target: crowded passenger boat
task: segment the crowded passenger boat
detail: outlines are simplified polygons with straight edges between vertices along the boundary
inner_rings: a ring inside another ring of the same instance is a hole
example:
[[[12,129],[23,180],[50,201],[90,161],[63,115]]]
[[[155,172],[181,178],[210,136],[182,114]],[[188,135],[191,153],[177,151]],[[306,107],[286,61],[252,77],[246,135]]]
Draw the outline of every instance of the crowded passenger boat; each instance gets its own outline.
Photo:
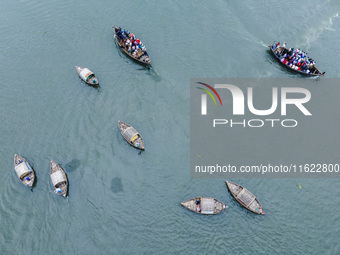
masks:
[[[279,60],[281,64],[292,70],[304,75],[311,76],[324,76],[325,72],[322,72],[315,66],[316,62],[311,58],[309,58],[305,52],[299,49],[290,48],[286,48],[286,44],[280,45],[280,42],[273,44],[269,46],[274,56]]]
[[[135,60],[141,63],[146,65],[150,65],[151,64],[151,60],[146,50],[146,48],[142,42],[132,33],[126,30],[124,30],[119,27],[113,27],[114,29],[114,37],[116,40],[121,49],[129,56]]]

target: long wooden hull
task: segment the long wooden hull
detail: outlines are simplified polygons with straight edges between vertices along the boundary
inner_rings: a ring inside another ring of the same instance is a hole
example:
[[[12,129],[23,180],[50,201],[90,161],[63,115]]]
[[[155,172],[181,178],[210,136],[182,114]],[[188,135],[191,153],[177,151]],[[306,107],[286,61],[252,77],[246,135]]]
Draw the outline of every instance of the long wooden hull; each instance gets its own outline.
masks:
[[[140,56],[136,57],[129,53],[122,41],[119,40],[116,35],[116,31],[117,27],[113,26],[114,37],[118,45],[124,53],[134,60],[139,63],[147,66],[151,65],[151,60],[149,56],[148,55],[146,57],[140,58]],[[147,54],[147,52],[145,53]]]
[[[65,197],[67,196],[68,188],[68,182],[67,177],[64,171],[55,161],[51,160],[50,165],[50,174],[52,185],[53,185],[55,189],[54,192],[57,194],[59,194]]]
[[[229,191],[236,200],[247,209],[252,212],[257,214],[261,214],[263,215],[265,214],[263,210],[262,206],[258,200],[253,194],[243,187],[242,186],[235,183],[226,181],[226,185],[227,185]]]
[[[315,67],[316,71],[313,73],[306,73],[299,70],[295,70],[295,69],[289,66],[284,64],[280,61],[280,57],[277,56],[276,53],[277,52],[279,51],[280,52],[285,48],[281,47],[280,48],[275,50],[273,49],[273,45],[269,45],[268,47],[269,47],[273,55],[280,63],[280,64],[284,66],[290,70],[305,76],[324,76],[325,73],[322,73],[319,69]]]
[[[133,127],[126,123],[121,121],[118,121],[118,125],[120,129],[122,135],[129,144],[134,147],[141,150],[145,150],[144,146],[144,142],[142,137],[136,130],[136,135],[139,137],[133,141],[130,140],[129,137],[126,136],[125,131],[125,130],[129,128],[133,128],[134,131],[135,129]]]
[[[193,198],[185,201],[181,203],[182,206],[196,213],[208,215],[214,215],[225,211],[227,207],[226,205],[214,198],[204,197],[196,197],[198,198]]]
[[[20,181],[25,185],[31,187],[33,186],[35,179],[35,174],[33,169],[27,161],[26,159],[16,154],[15,153],[14,160],[14,168],[17,175]]]

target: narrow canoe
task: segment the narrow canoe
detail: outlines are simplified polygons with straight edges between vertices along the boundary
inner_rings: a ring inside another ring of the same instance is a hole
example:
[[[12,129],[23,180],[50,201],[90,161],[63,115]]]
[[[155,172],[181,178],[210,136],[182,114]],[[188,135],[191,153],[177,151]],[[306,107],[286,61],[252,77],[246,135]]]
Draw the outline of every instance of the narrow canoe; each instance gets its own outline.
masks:
[[[125,53],[130,57],[136,61],[144,65],[151,65],[151,60],[146,50],[144,51],[141,49],[139,49],[137,54],[135,55],[134,55],[128,51],[128,47],[126,46],[124,41],[125,39],[125,38],[121,39],[117,36],[118,31],[119,31],[117,27],[113,26],[114,37],[116,41],[119,46],[123,51]],[[126,35],[126,39],[132,40],[130,32],[128,35]]]
[[[25,158],[22,157],[16,154],[14,156],[14,168],[17,175],[19,179],[24,185],[32,187],[33,184],[35,179],[35,174],[32,167],[30,165]]]
[[[250,192],[246,189],[240,185],[236,184],[232,182],[226,181],[226,186],[227,184],[228,189],[234,198],[242,205],[247,209],[252,212],[257,214],[261,214],[263,215],[265,214],[261,205],[257,198]]]
[[[287,50],[287,51],[290,50],[281,46],[275,49],[274,50],[273,45],[269,45],[268,47],[269,47],[271,51],[274,56],[281,64],[289,69],[302,75],[309,76],[324,76],[325,74],[325,72],[321,72],[317,67],[314,67],[314,71],[311,73],[307,73],[300,70],[298,70],[294,69],[294,68],[282,63],[280,59],[281,59],[282,56],[281,55],[282,51]]]
[[[214,198],[206,197],[197,197],[185,201],[181,203],[182,206],[192,211],[200,214],[211,215],[217,214],[225,211],[228,206],[227,206],[221,202]]]
[[[138,149],[143,150],[144,150],[144,143],[142,137],[133,127],[126,123],[121,121],[118,121],[118,125],[120,129],[122,135],[130,145]]]
[[[99,83],[98,79],[92,71],[91,71],[87,68],[76,66],[76,70],[80,78],[86,83],[93,86],[97,86]]]
[[[54,187],[55,188],[54,193],[59,194],[65,197],[67,196],[68,188],[68,182],[67,177],[64,171],[55,161],[51,160],[50,163],[50,175],[52,184]]]

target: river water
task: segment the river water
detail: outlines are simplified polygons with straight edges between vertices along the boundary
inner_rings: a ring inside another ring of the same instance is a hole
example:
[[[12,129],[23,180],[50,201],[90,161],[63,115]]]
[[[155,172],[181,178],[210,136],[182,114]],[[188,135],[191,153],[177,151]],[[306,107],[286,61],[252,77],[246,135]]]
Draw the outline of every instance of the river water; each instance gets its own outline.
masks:
[[[235,179],[259,198],[267,214],[263,217],[252,214],[242,207],[230,196],[222,179],[199,179],[190,177],[190,78],[302,78],[280,66],[267,51],[267,45],[275,41],[286,41],[288,46],[304,49],[316,60],[319,68],[326,71],[327,78],[339,78],[340,68],[338,64],[340,11],[340,4],[337,0],[317,1],[249,1],[117,1],[73,1],[3,0],[1,4],[0,29],[0,66],[2,73],[0,91],[0,174],[0,254],[336,254],[340,253],[339,179]],[[137,35],[146,46],[153,63],[150,70],[132,61],[114,45],[112,25],[124,27]],[[214,216],[207,216],[195,214],[181,207],[180,202],[196,196],[215,197],[230,206],[225,213]],[[66,199],[53,195],[49,173],[49,163],[52,158],[65,169],[70,183],[69,195]],[[32,191],[20,183],[14,172],[13,161],[14,154],[22,155],[30,162],[36,173],[37,181]],[[125,121],[135,127],[144,138],[146,150],[141,155],[124,140],[118,129],[117,120]],[[99,77],[100,87],[95,88],[86,85],[77,77],[75,65],[87,67]],[[334,111],[334,141],[339,141],[336,131],[339,126],[339,114]],[[335,146],[326,152],[339,156],[339,148]],[[333,89],[326,92],[333,98],[340,90]],[[315,144],[316,152],[323,149],[322,145]],[[274,149],[267,157],[277,157]]]

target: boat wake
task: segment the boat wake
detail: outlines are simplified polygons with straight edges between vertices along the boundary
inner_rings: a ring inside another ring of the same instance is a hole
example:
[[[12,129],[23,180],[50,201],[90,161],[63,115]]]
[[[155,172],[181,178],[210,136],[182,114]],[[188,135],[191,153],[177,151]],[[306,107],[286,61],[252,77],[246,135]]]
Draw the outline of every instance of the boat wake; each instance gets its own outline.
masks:
[[[236,30],[231,28],[232,31],[237,34],[241,37],[247,41],[252,43],[254,42],[266,48],[268,48],[268,44],[267,44],[261,40],[257,38],[253,38],[253,39],[248,36],[245,35]]]
[[[148,72],[147,74],[151,76],[154,81],[159,82],[163,81],[163,83],[162,84],[167,86],[168,87],[172,87],[171,83],[167,80],[166,80],[163,78],[162,77],[158,71],[152,66],[150,66],[147,71]]]
[[[308,48],[312,43],[318,39],[323,32],[327,30],[330,31],[336,31],[335,27],[334,29],[333,26],[333,20],[339,17],[339,13],[338,12],[336,13],[322,22],[321,21],[320,25],[313,30],[309,31],[307,31],[306,36],[306,48]]]

